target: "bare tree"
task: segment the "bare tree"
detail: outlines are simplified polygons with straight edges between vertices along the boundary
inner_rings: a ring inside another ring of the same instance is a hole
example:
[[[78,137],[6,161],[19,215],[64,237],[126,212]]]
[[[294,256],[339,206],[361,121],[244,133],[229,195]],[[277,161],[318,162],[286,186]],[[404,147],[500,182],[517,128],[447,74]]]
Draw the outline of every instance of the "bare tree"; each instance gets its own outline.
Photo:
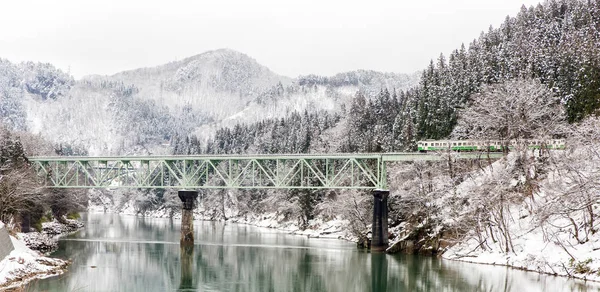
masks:
[[[479,182],[467,190],[471,208],[465,208],[463,222],[473,223],[482,249],[489,245],[496,245],[505,252],[515,251],[512,242],[511,226],[515,219],[511,217],[510,207],[523,202],[528,197],[533,200],[533,195],[537,189],[538,174],[543,172],[548,163],[546,159],[542,159],[529,151],[527,143],[522,143],[527,139],[538,139],[542,140],[559,137],[565,137],[568,129],[564,107],[550,89],[536,80],[515,80],[483,87],[480,93],[473,95],[468,108],[461,111],[458,124],[452,135],[458,138],[501,141],[504,149],[511,145],[515,150],[514,157],[506,160],[501,168],[482,174]],[[530,205],[529,210],[533,212],[534,207]]]
[[[29,166],[25,165],[18,168],[3,166],[0,171],[0,221],[8,223],[15,223],[21,219],[20,216],[27,214],[38,213],[39,205],[44,199],[44,195],[35,175]]]
[[[535,79],[531,80],[518,80],[485,86],[479,93],[472,96],[469,107],[461,111],[458,123],[453,135],[459,138],[490,139],[503,141],[507,143],[512,140],[531,139],[538,138],[543,139],[566,134],[566,119],[564,107],[550,89]]]
[[[587,242],[590,236],[599,230],[597,208],[600,201],[600,170],[600,151],[598,147],[600,143],[600,117],[591,117],[572,127],[572,133],[567,142],[568,146],[567,150],[553,156],[552,167],[549,177],[542,186],[546,193],[548,203],[541,205],[537,217],[548,239],[560,243],[564,240],[560,238],[561,229],[556,227],[552,222],[559,220],[566,222],[570,225],[569,231],[572,238],[579,244]]]
[[[13,137],[10,132],[4,130],[0,137],[0,220],[7,223],[25,222],[28,227],[30,221],[37,221],[43,214],[43,203],[44,195],[40,186],[39,180],[30,164],[24,154],[23,147],[19,140]]]

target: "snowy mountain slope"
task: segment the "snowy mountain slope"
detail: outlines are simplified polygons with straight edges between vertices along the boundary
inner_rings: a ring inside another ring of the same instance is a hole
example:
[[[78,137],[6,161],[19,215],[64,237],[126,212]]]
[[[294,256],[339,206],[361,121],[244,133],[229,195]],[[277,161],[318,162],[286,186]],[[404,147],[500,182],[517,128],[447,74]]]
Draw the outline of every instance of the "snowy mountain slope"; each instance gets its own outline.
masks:
[[[218,119],[231,114],[242,109],[246,103],[252,100],[262,92],[279,83],[286,84],[290,83],[290,78],[277,75],[248,56],[244,54],[228,49],[219,49],[153,68],[145,68],[122,72],[109,77],[110,80],[119,81],[136,86],[139,90],[138,97],[155,100],[158,105],[166,106],[174,110],[187,106]]]
[[[275,74],[246,55],[232,50],[220,49],[156,67],[126,71],[110,76],[90,75],[76,81],[70,76],[49,64],[31,63],[13,64],[4,60],[0,60],[0,116],[4,124],[16,129],[27,130],[57,144],[67,145],[85,151],[90,155],[157,154],[170,153],[170,145],[174,137],[184,137],[194,133],[201,141],[211,136],[216,130],[224,126],[253,122],[269,118],[282,118],[293,112],[314,111],[324,110],[338,112],[344,108],[359,90],[369,95],[385,88],[401,90],[414,85],[418,80],[418,74],[408,75],[370,71],[353,71],[329,77],[310,75],[293,79]]]
[[[294,80],[289,86],[277,85],[264,92],[251,102],[241,111],[224,119],[219,125],[224,126],[232,126],[238,123],[254,122],[269,118],[281,118],[295,111],[299,112],[323,110],[337,112],[344,108],[348,108],[351,101],[359,91],[363,93],[368,97],[374,97],[384,88],[391,90],[406,90],[418,83],[419,79],[419,73],[409,74],[384,73],[373,71],[358,70],[338,74],[331,77],[325,77],[313,75],[302,76]]]

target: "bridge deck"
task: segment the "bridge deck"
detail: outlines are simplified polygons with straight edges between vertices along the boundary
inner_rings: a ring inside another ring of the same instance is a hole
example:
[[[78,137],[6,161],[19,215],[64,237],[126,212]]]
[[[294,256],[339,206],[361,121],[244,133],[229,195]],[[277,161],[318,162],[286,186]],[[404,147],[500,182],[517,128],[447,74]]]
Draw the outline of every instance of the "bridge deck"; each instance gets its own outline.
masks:
[[[386,163],[397,161],[431,161],[448,159],[447,155],[436,153],[370,153],[362,154],[342,153],[340,154],[289,154],[267,155],[206,155],[184,156],[137,156],[115,157],[32,157],[28,160],[33,162],[39,175],[43,178],[46,186],[60,188],[164,188],[191,189],[202,188],[223,189],[227,188],[252,189],[387,189]],[[457,159],[484,159],[501,157],[502,153],[450,153]]]

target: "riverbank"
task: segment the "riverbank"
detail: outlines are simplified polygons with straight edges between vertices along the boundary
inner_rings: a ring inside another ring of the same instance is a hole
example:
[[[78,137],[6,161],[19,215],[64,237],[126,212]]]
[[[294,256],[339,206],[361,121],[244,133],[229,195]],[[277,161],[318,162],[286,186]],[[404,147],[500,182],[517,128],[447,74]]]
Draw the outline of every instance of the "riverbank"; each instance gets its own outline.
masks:
[[[480,264],[505,266],[522,270],[586,280],[600,282],[600,234],[596,232],[591,232],[580,242],[573,233],[572,222],[579,222],[583,219],[572,213],[570,218],[556,219],[549,222],[547,226],[542,225],[534,216],[530,215],[529,207],[543,204],[548,198],[540,194],[528,199],[520,205],[510,206],[508,215],[512,222],[508,227],[508,234],[510,234],[510,251],[505,251],[506,246],[497,243],[502,240],[486,232],[479,234],[472,232],[461,242],[448,248],[441,256],[445,259]],[[560,227],[555,230],[549,228],[548,226]]]
[[[84,227],[83,223],[79,221],[70,219],[66,219],[63,224],[55,220],[51,222],[46,222],[42,223],[42,231],[40,232],[18,233],[18,236],[30,249],[38,251],[45,254],[48,254],[56,250],[58,246],[58,239],[62,236],[75,232]]]
[[[443,253],[442,258],[473,263],[508,266],[513,268],[541,273],[593,281],[600,281],[600,233],[598,228],[600,204],[600,153],[597,146],[600,145],[597,141],[568,151],[561,151],[542,158],[535,157],[520,163],[533,175],[528,182],[521,177],[507,176],[504,180],[500,179],[491,172],[488,179],[484,178],[477,184],[483,186],[473,190],[482,193],[501,193],[500,202],[490,207],[489,216],[480,221],[458,242]],[[593,134],[595,140],[600,136]]]
[[[68,220],[64,223],[60,223],[56,221],[42,223],[42,232],[19,233],[14,236],[10,236],[14,249],[10,254],[0,261],[0,290],[16,289],[36,279],[41,279],[62,274],[66,271],[70,262],[65,260],[48,257],[44,255],[56,250],[59,237],[76,231],[83,227],[83,223],[75,220]]]

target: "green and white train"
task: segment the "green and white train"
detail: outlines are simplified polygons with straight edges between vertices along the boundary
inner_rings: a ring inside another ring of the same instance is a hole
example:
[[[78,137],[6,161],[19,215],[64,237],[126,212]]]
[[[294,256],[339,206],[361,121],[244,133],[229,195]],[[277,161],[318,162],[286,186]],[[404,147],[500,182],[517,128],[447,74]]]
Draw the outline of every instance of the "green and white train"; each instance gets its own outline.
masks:
[[[419,152],[436,151],[446,151],[450,150],[455,151],[503,151],[506,146],[510,150],[514,149],[517,144],[517,141],[510,141],[507,146],[505,142],[494,140],[487,141],[477,140],[426,140],[417,142]],[[565,140],[563,139],[537,140],[533,139],[531,140],[523,140],[518,142],[527,145],[528,148],[533,149],[538,149],[542,148],[547,149],[565,149]]]

